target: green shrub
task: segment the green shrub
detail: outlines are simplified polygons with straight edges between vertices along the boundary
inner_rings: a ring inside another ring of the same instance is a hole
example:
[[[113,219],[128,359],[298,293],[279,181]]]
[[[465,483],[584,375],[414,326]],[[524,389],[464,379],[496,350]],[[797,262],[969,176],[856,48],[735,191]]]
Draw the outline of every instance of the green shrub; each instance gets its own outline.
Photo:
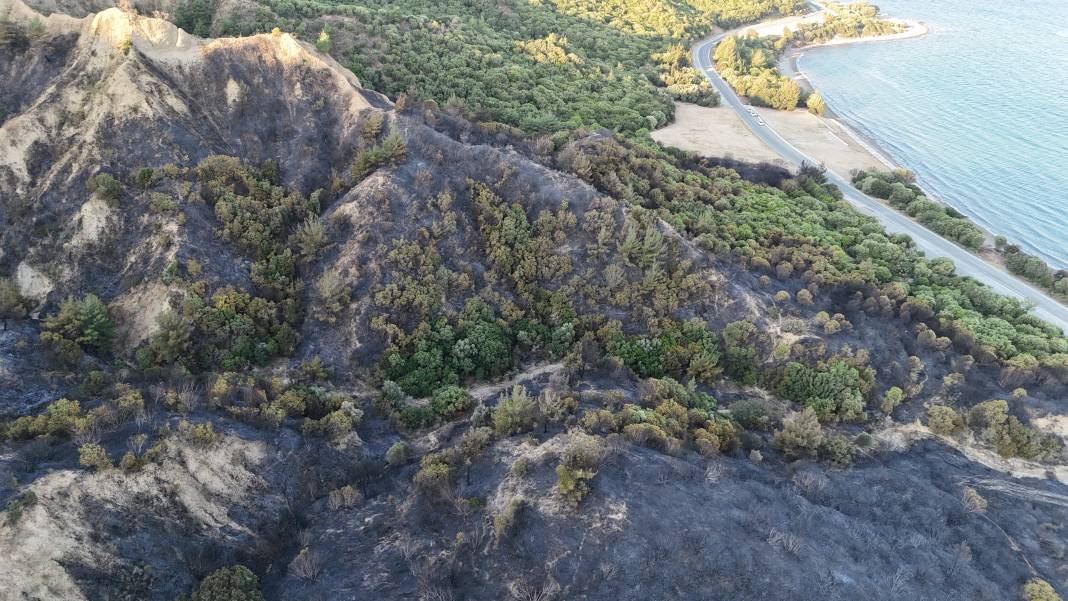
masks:
[[[669,436],[662,428],[655,424],[642,422],[643,423],[634,423],[624,426],[623,431],[627,439],[636,444],[647,446],[658,449],[665,450],[668,446]]]
[[[823,116],[826,111],[826,105],[824,100],[820,94],[816,93],[811,93],[806,101],[806,106],[810,112],[818,116]]]
[[[219,569],[203,579],[195,591],[188,597],[180,597],[175,601],[265,601],[259,590],[258,578],[247,568],[241,565],[236,565]]]
[[[193,444],[199,446],[209,446],[221,441],[221,435],[215,432],[212,422],[205,422],[193,424],[183,419],[178,424],[177,430],[180,435]]]
[[[290,238],[290,245],[296,247],[298,255],[303,261],[312,261],[316,259],[328,242],[324,226],[320,220],[314,215],[309,215],[297,228]]]
[[[106,173],[100,173],[90,178],[87,182],[87,188],[89,192],[97,195],[100,199],[113,206],[120,200],[123,188],[121,184],[113,175]]]
[[[1008,414],[1008,402],[1004,400],[992,400],[977,404],[968,413],[966,419],[967,425],[974,431],[980,441],[993,447],[1003,456],[1047,460],[1059,457],[1063,451],[1063,444],[1057,436],[1030,428],[1021,423],[1017,417]]]
[[[0,277],[0,321],[6,330],[8,320],[15,319],[15,320],[24,318],[27,313],[27,301],[22,296],[17,286],[10,278],[4,277]]]
[[[145,462],[136,456],[133,452],[128,451],[121,457],[119,466],[125,473],[132,473],[140,470],[144,466]]]
[[[846,436],[841,434],[837,434],[825,438],[819,448],[819,453],[821,457],[835,465],[842,467],[848,466],[852,463],[857,450],[855,444]]]
[[[316,281],[315,288],[320,302],[313,307],[314,316],[319,320],[329,323],[334,323],[337,319],[337,315],[347,307],[351,300],[351,290],[334,271],[327,270]]]
[[[806,407],[802,412],[791,414],[784,419],[782,430],[775,432],[774,439],[788,457],[797,457],[815,454],[824,440],[824,435],[817,416],[814,410]]]
[[[129,419],[139,414],[144,410],[145,404],[143,397],[140,391],[123,385],[117,385],[119,396],[114,400],[114,404],[123,419]]]
[[[352,166],[352,173],[354,180],[358,181],[365,178],[380,167],[386,165],[398,165],[402,163],[406,155],[406,147],[404,141],[396,132],[392,132],[379,144],[369,148],[361,149],[357,154]]]
[[[413,481],[419,490],[426,494],[440,496],[445,494],[450,489],[451,468],[445,457],[439,454],[431,454],[423,457],[419,471],[415,474]]]
[[[101,445],[94,443],[86,443],[79,448],[79,462],[82,466],[94,468],[97,471],[104,471],[113,467],[112,462],[106,451]]]
[[[411,454],[410,446],[405,441],[399,441],[390,446],[386,453],[385,458],[387,464],[393,467],[399,467],[405,464],[409,461]]]
[[[1050,584],[1043,579],[1033,578],[1026,583],[1023,588],[1023,594],[1026,601],[1062,601],[1062,599],[1056,592]]]
[[[338,410],[329,413],[320,420],[321,427],[324,434],[327,438],[334,440],[340,439],[352,432],[355,424],[354,419],[346,411]]]
[[[769,431],[776,426],[782,418],[782,409],[773,402],[757,398],[737,401],[731,404],[729,408],[731,418],[747,430]]]
[[[557,481],[557,488],[567,503],[576,508],[589,493],[591,489],[590,482],[596,474],[594,470],[580,469],[572,469],[561,463],[556,467]]]
[[[964,428],[963,419],[957,411],[950,407],[942,405],[932,405],[928,410],[928,426],[933,433],[944,436],[950,436],[959,432]]]
[[[328,495],[328,504],[331,509],[335,511],[342,509],[355,507],[363,501],[363,497],[362,493],[351,485],[346,485],[340,488],[332,490]]]
[[[493,410],[492,417],[495,432],[501,436],[505,436],[526,431],[534,427],[537,407],[536,401],[528,393],[524,386],[516,384],[509,393],[503,393],[499,398],[497,405]]]
[[[494,516],[494,543],[497,545],[501,544],[512,532],[515,528],[521,513],[526,504],[526,500],[521,497],[516,497],[511,499],[502,511]]]
[[[431,406],[411,404],[404,407],[398,412],[399,419],[405,428],[412,430],[416,430],[429,427],[438,423],[438,415]]]
[[[23,440],[43,435],[58,435],[69,436],[76,431],[84,419],[82,415],[79,402],[61,398],[51,403],[43,413],[36,416],[21,416],[7,426],[5,434],[8,439]]]
[[[134,175],[134,179],[138,186],[144,189],[151,187],[154,181],[155,173],[153,169],[149,167],[142,167],[135,170],[133,174]]]
[[[76,301],[69,298],[61,304],[58,313],[45,319],[44,326],[46,331],[41,338],[66,358],[70,358],[73,351],[71,344],[77,345],[77,349],[92,350],[105,354],[110,352],[115,333],[115,325],[110,316],[106,305],[95,295],[89,294]]]
[[[887,414],[891,414],[894,410],[904,399],[904,393],[902,389],[896,386],[895,386],[888,389],[884,395],[882,403],[880,407],[881,411]]]
[[[7,514],[6,519],[7,526],[13,526],[19,522],[24,512],[37,504],[38,500],[37,495],[31,490],[23,493],[9,500],[5,510]]]
[[[738,446],[742,434],[735,422],[718,416],[705,422],[704,426],[693,431],[694,442],[701,454],[708,456],[728,451]]]

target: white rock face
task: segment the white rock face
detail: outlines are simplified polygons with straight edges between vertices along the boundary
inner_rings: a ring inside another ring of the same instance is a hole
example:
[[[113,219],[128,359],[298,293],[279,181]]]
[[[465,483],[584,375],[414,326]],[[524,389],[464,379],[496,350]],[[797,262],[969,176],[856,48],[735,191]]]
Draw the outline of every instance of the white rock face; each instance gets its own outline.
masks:
[[[83,204],[79,212],[74,219],[77,230],[71,241],[71,245],[78,247],[99,241],[105,233],[113,211],[105,202],[94,195],[87,202]]]
[[[54,284],[50,278],[24,261],[17,266],[15,277],[15,281],[22,296],[37,303],[43,302],[54,287]]]

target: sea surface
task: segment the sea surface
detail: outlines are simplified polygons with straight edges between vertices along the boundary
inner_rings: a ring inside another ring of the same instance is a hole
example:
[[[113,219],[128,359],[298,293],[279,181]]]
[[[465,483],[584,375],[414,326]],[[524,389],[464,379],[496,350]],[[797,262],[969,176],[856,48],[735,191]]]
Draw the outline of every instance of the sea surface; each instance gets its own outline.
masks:
[[[826,99],[831,110],[878,146],[892,161],[916,172],[921,186],[995,234],[1000,234],[1057,268],[1068,268],[1068,0],[1027,0],[1020,2],[997,0],[880,0],[876,2],[887,16],[924,21],[933,30],[926,36],[912,39],[815,48],[805,51],[797,65]]]

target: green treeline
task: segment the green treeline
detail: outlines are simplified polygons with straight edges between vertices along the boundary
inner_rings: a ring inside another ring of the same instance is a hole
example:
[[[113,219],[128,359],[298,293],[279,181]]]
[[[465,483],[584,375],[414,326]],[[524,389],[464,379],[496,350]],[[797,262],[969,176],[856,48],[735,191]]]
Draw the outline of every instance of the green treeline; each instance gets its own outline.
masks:
[[[1001,243],[998,248],[1002,251],[1006,266],[1009,271],[1031,281],[1052,292],[1062,300],[1068,300],[1068,270],[1055,270],[1038,257],[1022,251],[1018,246]],[[999,236],[998,243],[1002,242]]]
[[[717,70],[727,83],[741,95],[748,97],[753,104],[760,106],[766,106],[781,110],[793,110],[801,99],[802,91],[798,85],[778,72],[776,65],[783,38],[761,38],[754,36],[740,38],[732,36],[727,38],[718,45],[713,55]]]
[[[896,170],[892,172],[858,171],[853,175],[853,184],[864,193],[887,201],[892,206],[909,215],[933,231],[974,251],[979,249],[985,241],[985,234],[966,217],[952,208],[929,200],[915,184],[913,174],[904,170]]]
[[[608,3],[573,0],[550,1],[428,0],[317,2],[306,0],[261,0],[255,19],[229,20],[202,0],[189,0],[175,11],[178,25],[204,35],[214,18],[214,35],[246,35],[281,28],[314,43],[351,69],[367,87],[397,98],[402,93],[459,109],[476,120],[501,122],[531,132],[549,132],[580,127],[602,127],[628,134],[667,125],[674,117],[674,99],[714,107],[719,97],[690,61],[689,42],[707,33],[713,24],[731,25],[804,9],[801,0],[628,0]]]
[[[682,40],[696,38],[708,32],[708,24],[715,23],[722,27],[732,27],[756,21],[768,16],[798,14],[806,9],[805,2],[798,0],[538,0],[538,4],[550,4],[562,13],[608,24],[620,30],[640,35],[651,35],[671,37]]]
[[[894,207],[910,215],[936,233],[955,241],[974,251],[980,250],[985,241],[985,234],[966,217],[950,207],[930,201],[914,183],[914,175],[906,170],[896,170],[892,172],[860,171],[853,174],[853,183],[862,191],[872,196],[886,200]],[[1017,246],[1010,244],[1000,235],[995,240],[996,249],[1000,252],[1009,271],[1034,283],[1063,299],[1068,299],[1068,272],[1052,268],[1040,258],[1023,251]]]

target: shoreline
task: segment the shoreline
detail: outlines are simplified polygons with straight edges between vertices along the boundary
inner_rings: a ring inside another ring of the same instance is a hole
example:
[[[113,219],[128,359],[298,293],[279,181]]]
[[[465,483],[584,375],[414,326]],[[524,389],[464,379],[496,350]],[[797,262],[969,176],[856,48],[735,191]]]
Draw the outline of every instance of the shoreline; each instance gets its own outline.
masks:
[[[931,33],[932,28],[922,21],[901,19],[894,22],[906,24],[907,30],[898,33],[877,36],[850,38],[837,38],[826,42],[790,48],[778,61],[777,68],[781,75],[792,80],[808,93],[816,92],[815,87],[800,67],[799,60],[809,49],[865,43],[901,40],[921,37]],[[861,132],[857,124],[850,123],[835,113],[825,97],[825,114],[819,118],[832,120],[878,160],[890,169],[905,168],[893,160],[877,142]],[[928,197],[943,202],[936,196],[929,195],[927,190],[923,190]]]
[[[856,43],[899,40],[921,37],[931,32],[932,28],[920,21],[900,20],[910,26],[908,30],[894,34],[861,38],[842,38],[823,43],[792,48],[780,58],[777,67],[781,75],[792,80],[808,93],[818,92],[805,72],[800,68],[799,61],[807,51],[815,48],[839,46]],[[892,158],[873,137],[864,133],[861,124],[851,122],[846,118],[836,113],[825,97],[825,114],[818,118],[834,122],[856,142],[890,170],[905,169],[913,172],[917,177],[916,184],[927,198],[964,215],[964,213],[919,181],[919,174]],[[967,219],[984,234],[986,239],[983,247],[973,253],[988,262],[1002,267],[1004,263],[994,244],[996,233],[969,218]]]
[[[994,291],[1023,303],[1031,308],[1038,317],[1068,332],[1068,303],[1053,297],[1049,290],[1008,271],[1000,262],[991,260],[987,253],[976,253],[954,241],[933,231],[913,218],[882,201],[860,191],[848,179],[841,176],[844,171],[828,169],[827,179],[842,190],[844,198],[856,209],[876,218],[888,232],[904,233],[911,237],[917,249],[929,256],[949,257],[954,263],[958,274],[971,277],[991,287]],[[745,109],[745,104],[735,91],[716,71],[711,59],[713,49],[727,34],[720,34],[702,39],[691,47],[691,59],[694,65],[723,97],[729,107],[755,137],[774,150],[779,157],[795,166],[813,162],[811,156],[797,147],[772,127],[761,127],[769,124]],[[870,160],[878,162],[869,152],[863,152]],[[932,195],[931,200],[937,202],[940,198]]]

